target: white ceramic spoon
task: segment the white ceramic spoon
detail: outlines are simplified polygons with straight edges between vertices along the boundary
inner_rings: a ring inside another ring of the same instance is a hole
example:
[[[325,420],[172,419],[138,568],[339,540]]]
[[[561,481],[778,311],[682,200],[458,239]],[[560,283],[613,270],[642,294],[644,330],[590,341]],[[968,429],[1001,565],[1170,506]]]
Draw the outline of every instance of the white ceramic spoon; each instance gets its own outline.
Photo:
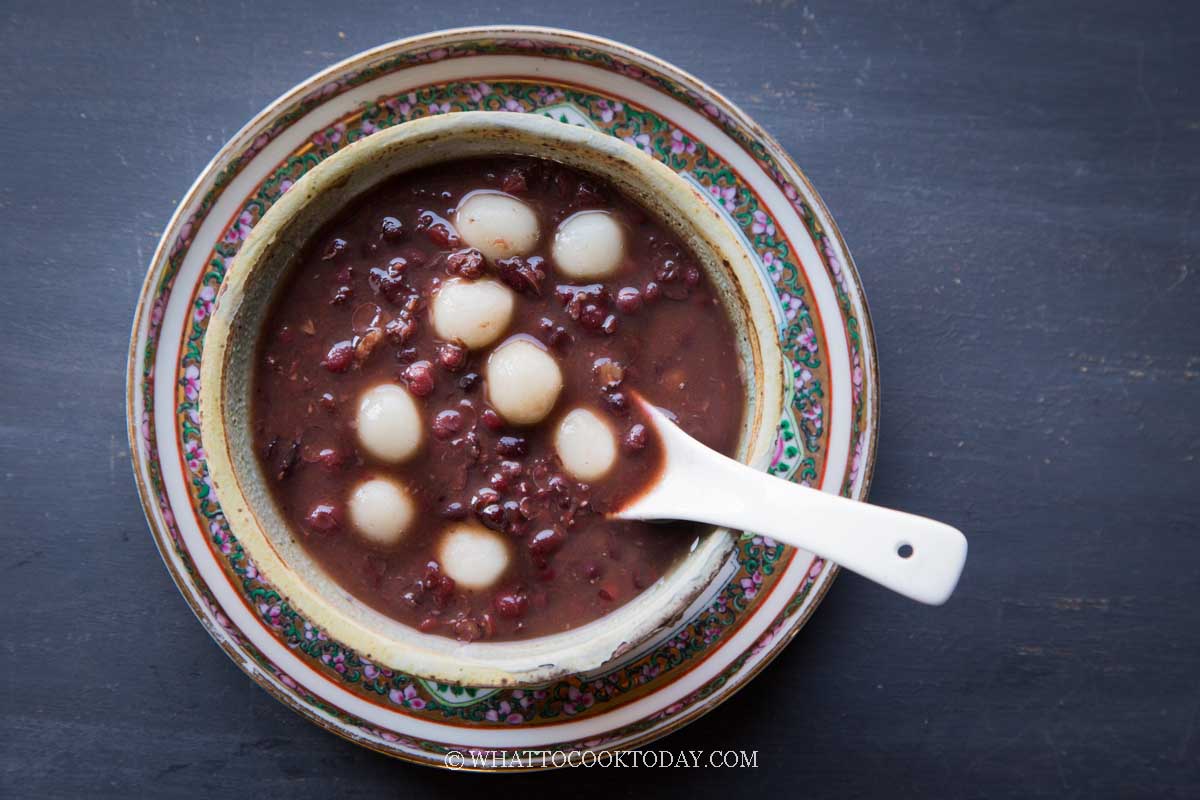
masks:
[[[682,431],[649,403],[638,397],[662,440],[665,458],[662,473],[648,489],[610,517],[626,519],[653,520],[688,520],[757,533],[818,554],[877,583],[913,599],[932,605],[943,604],[954,590],[966,561],[967,541],[961,532],[938,521],[851,500],[791,483],[739,463],[708,448]]]

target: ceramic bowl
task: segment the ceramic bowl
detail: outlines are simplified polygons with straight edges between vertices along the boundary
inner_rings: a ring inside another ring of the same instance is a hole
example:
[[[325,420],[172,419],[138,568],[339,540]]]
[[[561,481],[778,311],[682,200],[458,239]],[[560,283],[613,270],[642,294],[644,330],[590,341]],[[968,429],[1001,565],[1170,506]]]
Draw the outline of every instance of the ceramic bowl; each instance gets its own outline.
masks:
[[[647,208],[675,232],[696,255],[733,319],[748,394],[744,423],[736,458],[759,467],[768,465],[784,400],[784,360],[779,347],[776,319],[751,257],[724,219],[678,174],[634,147],[602,133],[533,115],[466,112],[414,120],[378,133],[332,155],[297,182],[253,228],[223,284],[207,329],[201,374],[200,410],[211,481],[234,534],[283,596],[312,622],[374,663],[443,683],[477,686],[528,686],[599,667],[672,625],[718,572],[732,551],[735,533],[718,529],[703,535],[694,549],[655,584],[609,615],[567,632],[514,642],[460,642],[420,632],[376,611],[340,587],[306,552],[274,503],[253,452],[249,404],[256,343],[276,288],[309,238],[338,211],[382,181],[400,173],[450,160],[491,155],[525,155],[551,159],[604,179]]]

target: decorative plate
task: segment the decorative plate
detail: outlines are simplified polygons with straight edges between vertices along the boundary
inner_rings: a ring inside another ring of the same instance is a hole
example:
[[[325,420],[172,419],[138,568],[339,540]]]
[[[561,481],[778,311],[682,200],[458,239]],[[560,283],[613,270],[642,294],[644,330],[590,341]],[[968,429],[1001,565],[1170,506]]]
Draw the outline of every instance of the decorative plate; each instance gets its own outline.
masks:
[[[357,55],[306,81],[270,105],[227,143],[197,179],[167,227],[148,271],[135,317],[129,363],[127,413],[136,478],[148,521],[167,568],[198,618],[235,662],[274,696],[321,726],[374,751],[440,767],[448,751],[603,750],[640,746],[680,727],[727,699],[773,659],[811,616],[836,574],[838,567],[810,554],[746,533],[721,575],[674,630],[594,673],[577,675],[533,690],[450,687],[412,678],[370,663],[308,623],[281,598],[232,537],[208,481],[196,400],[207,318],[218,287],[253,224],[307,169],[350,142],[410,118],[466,110],[542,114],[618,136],[660,159],[702,189],[755,254],[778,301],[779,332],[793,378],[771,470],[784,478],[863,499],[873,465],[879,389],[874,347],[863,291],[846,246],[818,195],[780,146],[746,115],[701,81],[645,53],[614,42],[573,32],[531,27],[453,29],[404,40]]]

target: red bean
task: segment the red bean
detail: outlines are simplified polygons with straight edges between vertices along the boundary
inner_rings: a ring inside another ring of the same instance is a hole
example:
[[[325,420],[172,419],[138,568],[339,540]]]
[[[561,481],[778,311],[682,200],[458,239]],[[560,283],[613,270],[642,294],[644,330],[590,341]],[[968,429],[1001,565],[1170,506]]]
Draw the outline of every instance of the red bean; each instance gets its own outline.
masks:
[[[494,597],[493,606],[499,615],[511,619],[516,619],[524,616],[528,608],[527,596],[523,593],[517,592],[505,592]]]
[[[318,454],[317,461],[326,469],[331,471],[340,468],[344,462],[343,454],[339,450],[331,448],[324,448]]]
[[[528,545],[529,549],[534,556],[543,559],[558,551],[565,543],[567,537],[565,533],[557,528],[548,528],[540,531],[531,538]]]
[[[629,408],[628,400],[625,394],[621,392],[611,392],[604,396],[605,403],[608,409],[613,413],[622,416],[628,414]]]
[[[334,259],[345,251],[348,245],[347,241],[343,239],[335,237],[327,245],[322,255],[322,260],[328,261]]]
[[[503,176],[500,181],[500,187],[502,191],[511,194],[520,194],[528,190],[528,184],[526,176],[523,171],[516,169],[512,169]]]
[[[353,365],[355,349],[352,341],[344,340],[333,345],[322,362],[323,366],[329,371],[335,373],[345,373]]]
[[[312,508],[307,516],[306,521],[310,528],[321,533],[330,533],[338,529],[341,523],[339,510],[335,505],[328,503],[318,503]]]
[[[506,457],[519,457],[527,454],[528,450],[528,443],[525,438],[516,436],[502,436],[496,444],[496,452],[500,455]]]
[[[449,371],[456,372],[465,367],[468,357],[468,352],[465,346],[451,342],[446,342],[438,346],[437,355],[440,365]]]
[[[448,576],[443,574],[438,577],[431,588],[435,603],[439,606],[444,606],[454,592],[456,585],[454,580]]]
[[[468,248],[451,253],[446,260],[446,270],[449,274],[472,280],[477,279],[483,275],[485,262],[482,253],[474,248]]]
[[[619,290],[616,299],[616,305],[623,313],[630,314],[637,312],[642,306],[642,299],[641,292],[635,287],[625,287]]]
[[[386,216],[379,222],[379,228],[381,236],[386,240],[392,241],[400,239],[403,235],[404,229],[402,222],[394,216]]]
[[[461,430],[463,426],[463,417],[459,411],[451,409],[440,411],[435,417],[432,424],[433,435],[440,440],[445,440],[450,438]]]
[[[470,392],[474,390],[482,378],[478,373],[470,372],[461,377],[458,382],[459,388],[466,392]]]
[[[445,519],[460,520],[466,518],[468,510],[464,504],[460,502],[451,502],[442,509],[441,514]]]
[[[410,392],[417,397],[425,397],[432,393],[435,384],[432,366],[428,361],[416,361],[407,367],[404,374]]]
[[[393,344],[400,345],[404,344],[416,333],[417,327],[416,321],[407,314],[401,311],[401,314],[388,322],[385,326],[385,333]]]
[[[648,442],[648,433],[645,426],[639,423],[632,426],[626,434],[624,440],[626,448],[631,451],[639,451],[644,449]]]
[[[497,503],[491,503],[478,510],[476,513],[482,523],[487,527],[493,530],[502,531],[505,523],[503,508]]]

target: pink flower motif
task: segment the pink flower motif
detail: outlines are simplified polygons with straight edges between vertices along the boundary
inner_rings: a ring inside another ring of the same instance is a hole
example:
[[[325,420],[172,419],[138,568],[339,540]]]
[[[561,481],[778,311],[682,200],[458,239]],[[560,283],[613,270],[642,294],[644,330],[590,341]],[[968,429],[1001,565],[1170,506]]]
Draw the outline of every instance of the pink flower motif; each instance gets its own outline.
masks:
[[[285,179],[281,181],[279,188],[281,195],[287,193],[291,189],[294,183],[291,179]]]
[[[753,213],[753,219],[751,229],[754,234],[761,234],[765,233],[769,236],[775,236],[776,229],[773,223],[762,210],[755,210]]]
[[[648,134],[642,133],[635,136],[629,137],[623,137],[623,141],[640,149],[650,155],[654,155],[653,151],[650,144],[650,138]]]
[[[216,543],[222,553],[228,555],[233,549],[231,536],[221,525],[219,521],[214,520],[209,523],[209,529],[212,540]]]
[[[194,439],[189,439],[185,444],[185,457],[189,470],[194,473],[200,474],[206,455],[198,440]]]
[[[314,134],[311,140],[314,144],[320,146],[327,143],[335,145],[341,141],[345,136],[347,128],[345,123],[339,122],[332,127]]]
[[[403,690],[398,689],[394,689],[389,692],[389,698],[394,703],[416,710],[423,710],[426,706],[426,702],[420,697],[414,685],[411,683],[405,686]]]
[[[616,113],[621,113],[624,109],[623,103],[616,101],[610,102],[606,99],[602,98],[597,101],[596,106],[600,111],[600,119],[606,123],[612,122]]]
[[[158,328],[161,324],[162,319],[165,312],[165,303],[163,299],[159,298],[154,303],[152,307],[150,319],[150,326],[151,330]]]
[[[744,596],[747,600],[751,600],[756,596],[763,581],[761,571],[757,570],[754,573],[746,578],[741,579],[740,584],[743,590]]]
[[[849,479],[851,486],[856,482],[863,459],[865,436],[861,434],[857,438],[853,455]]]
[[[492,88],[488,83],[481,82],[467,88],[467,94],[473,103],[479,103],[483,98],[492,94]]]
[[[436,101],[428,105],[428,111],[430,115],[434,115],[447,113],[451,110],[448,102],[437,103]]]
[[[818,348],[816,340],[815,332],[812,327],[805,327],[801,335],[798,340],[798,344],[810,352],[816,352]]]
[[[803,300],[799,297],[786,292],[779,293],[779,299],[784,312],[785,319],[789,322],[793,321],[804,306]]]
[[[282,627],[283,621],[281,607],[277,604],[273,604],[259,603],[258,609],[265,622],[272,627],[277,628]]]
[[[415,105],[417,101],[415,92],[411,92],[403,99],[396,97],[389,98],[385,101],[385,105],[395,114],[399,116],[407,116]]]
[[[502,718],[506,723],[513,724],[518,724],[524,721],[524,717],[521,714],[514,712],[510,704],[506,701],[502,701],[496,709],[489,709],[485,714],[485,718],[490,721],[496,722]]]
[[[811,565],[808,573],[808,577],[815,578],[820,574],[825,565],[825,561],[819,558],[815,558]]]
[[[769,648],[776,636],[776,630],[772,629],[763,634],[753,647],[751,651],[751,656],[754,656]]]
[[[210,285],[206,285],[199,293],[195,304],[194,319],[198,322],[202,321],[211,313],[212,307],[216,294],[216,289]]]
[[[195,401],[198,397],[200,385],[199,377],[200,373],[199,369],[194,365],[189,365],[185,370],[182,381],[184,388],[185,396],[188,400]]]
[[[364,119],[361,126],[361,132],[364,137],[372,134],[378,130],[375,124],[370,119]]]
[[[226,233],[224,239],[225,243],[235,244],[244,240],[250,233],[253,223],[253,218],[249,211],[243,211],[234,223]]]
[[[244,562],[244,576],[246,579],[253,580],[258,578],[259,574],[255,564],[251,560],[247,559]]]
[[[448,54],[448,49],[444,48],[438,48],[428,53],[428,59],[431,61],[439,61],[445,58]]]
[[[752,542],[753,544],[763,546],[768,549],[774,550],[779,544],[774,539],[761,535],[753,536]]]
[[[736,208],[737,204],[737,191],[735,187],[722,187],[715,184],[709,187],[709,191],[716,202],[732,213]]]
[[[568,691],[568,698],[569,702],[565,703],[563,707],[565,713],[573,715],[584,709],[589,708],[594,704],[594,696],[590,693],[581,693],[578,688],[571,686]]]
[[[678,129],[674,129],[671,134],[671,153],[677,155],[685,152],[690,154],[696,152],[696,146],[694,142],[685,138],[684,134]]]
[[[510,112],[522,112],[523,109],[518,101],[512,98],[508,98],[505,102],[504,106],[504,110]]]

